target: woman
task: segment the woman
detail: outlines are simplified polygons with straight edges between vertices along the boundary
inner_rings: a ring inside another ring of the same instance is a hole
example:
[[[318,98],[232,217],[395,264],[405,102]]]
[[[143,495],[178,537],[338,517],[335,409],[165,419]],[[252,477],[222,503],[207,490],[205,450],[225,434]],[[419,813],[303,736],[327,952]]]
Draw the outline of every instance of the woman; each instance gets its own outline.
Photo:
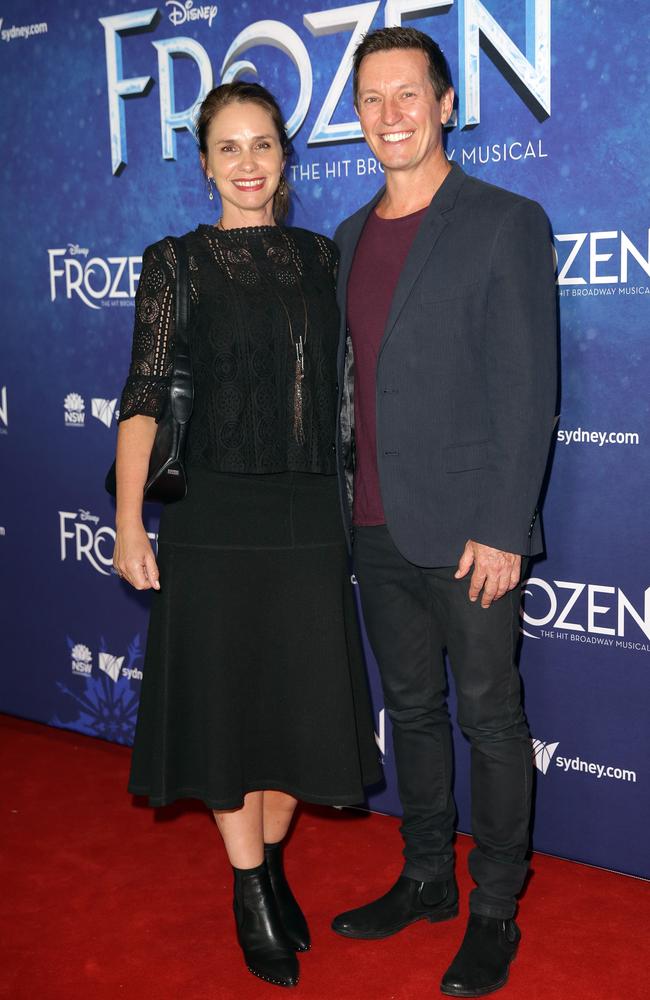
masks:
[[[338,319],[334,291],[337,251],[330,240],[305,230],[280,227],[289,199],[283,171],[291,148],[276,100],[260,85],[239,82],[214,88],[201,105],[196,132],[211,201],[219,194],[222,214],[216,225],[202,225],[183,237],[191,265],[190,348],[195,400],[185,455],[188,496],[162,510],[157,564],[142,523],[142,495],[156,423],[168,391],[174,340],[175,255],[166,239],[146,249],[137,296],[132,362],[121,404],[117,457],[116,570],[137,589],[155,589],[129,788],[156,807],[186,796],[201,798],[212,811],[234,870],[234,909],[239,940],[249,971],[271,983],[294,986],[300,973],[295,953],[310,947],[309,930],[282,870],[282,844],[298,800],[341,805],[361,802],[364,786],[380,778],[347,564],[335,477],[336,356]]]

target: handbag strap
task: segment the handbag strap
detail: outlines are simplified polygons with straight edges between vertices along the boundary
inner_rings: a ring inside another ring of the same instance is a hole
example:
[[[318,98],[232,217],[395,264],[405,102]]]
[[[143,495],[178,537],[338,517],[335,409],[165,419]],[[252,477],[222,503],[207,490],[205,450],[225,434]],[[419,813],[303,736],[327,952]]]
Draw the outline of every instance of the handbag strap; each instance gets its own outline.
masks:
[[[193,406],[193,379],[190,358],[189,335],[189,316],[190,300],[189,277],[189,261],[185,245],[181,238],[169,237],[169,241],[173,248],[176,259],[175,339],[175,347],[170,392],[171,407],[174,418],[179,424],[186,424],[190,418]]]

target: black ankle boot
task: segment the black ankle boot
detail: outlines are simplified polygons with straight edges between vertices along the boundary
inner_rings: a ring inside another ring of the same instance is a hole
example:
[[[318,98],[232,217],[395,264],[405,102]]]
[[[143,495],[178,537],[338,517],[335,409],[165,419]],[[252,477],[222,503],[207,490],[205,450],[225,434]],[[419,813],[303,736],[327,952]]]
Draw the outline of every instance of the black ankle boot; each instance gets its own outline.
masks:
[[[274,844],[264,844],[265,858],[271,884],[284,930],[294,949],[300,953],[309,950],[311,945],[309,929],[305,918],[298,904],[288,883],[284,872],[282,855],[283,847],[282,841]]]
[[[507,981],[510,963],[514,959],[521,935],[514,919],[501,919],[470,913],[465,935],[459,951],[442,979],[441,992],[449,996],[472,998],[485,996],[503,987]]]
[[[299,966],[293,949],[283,929],[266,865],[266,863],[251,869],[234,869],[234,900],[233,905],[239,942],[249,971],[267,982],[283,986],[295,986],[299,978]]]
[[[422,919],[432,922],[442,922],[458,915],[458,888],[454,877],[442,882],[420,882],[405,876],[400,876],[394,886],[384,895],[368,904],[340,914],[333,919],[331,926],[334,931],[346,937],[371,940],[385,938]]]

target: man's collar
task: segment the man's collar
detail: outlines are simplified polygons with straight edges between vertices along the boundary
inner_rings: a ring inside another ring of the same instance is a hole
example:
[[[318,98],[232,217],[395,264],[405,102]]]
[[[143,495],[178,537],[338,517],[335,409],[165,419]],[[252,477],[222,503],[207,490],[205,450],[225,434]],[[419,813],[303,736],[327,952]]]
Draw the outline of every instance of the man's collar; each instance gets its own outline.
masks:
[[[466,179],[466,174],[455,161],[448,161],[451,168],[434,195],[427,209],[441,213],[445,213],[453,209],[460,190]],[[377,205],[385,194],[386,188],[384,185],[366,205],[355,214],[366,217]]]
[[[466,179],[466,175],[460,166],[455,161],[449,161],[450,167],[451,168],[433,197],[430,204],[430,208],[442,214],[448,212],[454,208],[459,192]]]

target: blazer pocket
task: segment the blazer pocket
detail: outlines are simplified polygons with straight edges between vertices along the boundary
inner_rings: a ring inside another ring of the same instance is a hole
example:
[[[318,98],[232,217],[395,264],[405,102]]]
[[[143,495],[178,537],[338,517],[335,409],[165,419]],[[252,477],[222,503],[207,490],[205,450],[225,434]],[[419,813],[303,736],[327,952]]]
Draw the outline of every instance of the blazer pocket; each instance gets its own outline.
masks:
[[[455,445],[444,448],[444,468],[447,473],[456,473],[480,469],[486,464],[487,458],[488,441],[484,440],[460,445]]]

